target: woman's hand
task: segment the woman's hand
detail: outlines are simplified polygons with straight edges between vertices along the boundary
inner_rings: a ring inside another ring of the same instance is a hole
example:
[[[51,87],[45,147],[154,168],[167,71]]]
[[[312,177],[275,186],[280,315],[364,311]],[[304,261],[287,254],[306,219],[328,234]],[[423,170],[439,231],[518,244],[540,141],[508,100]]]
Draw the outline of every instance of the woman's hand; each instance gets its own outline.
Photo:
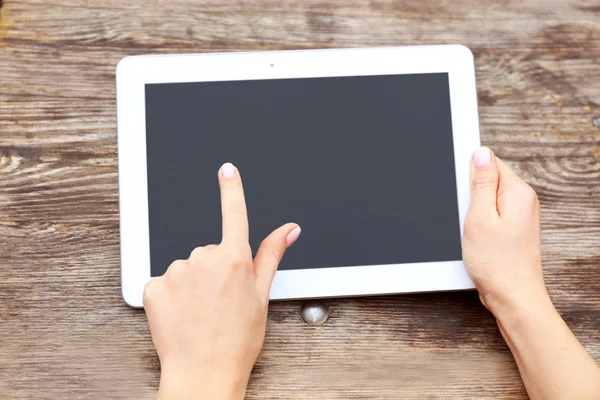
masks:
[[[553,306],[545,287],[542,274],[540,228],[540,207],[535,192],[487,148],[481,148],[475,152],[472,162],[472,194],[471,203],[466,219],[463,240],[463,260],[472,279],[480,293],[481,300],[497,319],[499,328],[515,359],[528,393],[531,399],[557,400],[562,399],[600,399],[600,368],[575,337]]]
[[[264,340],[271,283],[284,252],[298,237],[301,229],[295,224],[287,224],[274,231],[263,241],[253,261],[249,241],[249,230],[242,181],[236,168],[228,162],[219,171],[222,204],[223,236],[221,244],[195,248],[187,260],[178,260],[171,264],[164,276],[152,279],[146,286],[143,300],[153,339],[161,364],[161,379],[158,399],[195,399],[199,398],[222,399],[243,399],[252,368],[261,350]]]
[[[549,301],[542,274],[540,227],[540,206],[535,191],[521,179],[501,160],[495,157],[489,149],[481,148],[475,152],[472,161],[471,188],[471,204],[466,217],[463,239],[463,259],[471,278],[479,291],[482,302],[495,314],[500,313],[506,308],[512,308],[525,302],[538,302]]]

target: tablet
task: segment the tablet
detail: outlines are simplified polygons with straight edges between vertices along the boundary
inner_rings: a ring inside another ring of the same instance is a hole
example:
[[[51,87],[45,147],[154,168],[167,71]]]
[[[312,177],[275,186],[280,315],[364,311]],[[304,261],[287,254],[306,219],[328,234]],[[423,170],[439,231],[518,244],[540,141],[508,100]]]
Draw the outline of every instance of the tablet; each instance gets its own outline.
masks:
[[[469,200],[469,171],[471,154],[480,145],[473,55],[466,47],[457,45],[438,46],[126,57],[117,66],[118,143],[122,289],[126,303],[141,308],[144,285],[153,277],[162,275],[173,260],[187,258],[193,248],[221,241],[221,218],[217,171],[224,162],[234,162],[243,177],[250,223],[250,242],[253,252],[272,230],[289,221],[302,226],[302,236],[286,253],[273,282],[270,299],[288,299],[370,295],[474,288],[461,261],[461,235]]]

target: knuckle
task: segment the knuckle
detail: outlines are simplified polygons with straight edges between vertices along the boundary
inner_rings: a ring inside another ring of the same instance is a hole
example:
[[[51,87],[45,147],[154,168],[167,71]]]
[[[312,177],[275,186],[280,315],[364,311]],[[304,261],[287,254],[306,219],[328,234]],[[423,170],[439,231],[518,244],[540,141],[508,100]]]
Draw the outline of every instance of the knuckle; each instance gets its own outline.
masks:
[[[144,288],[143,295],[143,303],[144,305],[148,304],[152,304],[153,300],[157,298],[160,284],[159,278],[153,278],[147,282]]]
[[[285,250],[281,248],[282,247],[276,244],[278,243],[271,238],[272,237],[266,237],[262,242],[259,248],[263,248],[268,251],[271,255],[277,262],[278,264],[282,260]]]
[[[248,263],[249,258],[247,249],[236,247],[228,250],[227,257],[229,265],[233,267],[239,267],[244,265]]]
[[[198,259],[202,257],[205,251],[205,248],[201,247],[195,247],[190,254],[189,259]]]
[[[527,184],[524,183],[521,187],[520,192],[520,196],[523,200],[527,202],[528,205],[534,206],[539,205],[539,200],[537,194],[533,188]]]
[[[529,190],[527,191],[529,192],[528,195],[531,201],[535,204],[539,204],[539,199],[537,194],[535,190],[529,186],[528,185]]]
[[[271,249],[271,253],[274,258],[277,262],[277,263],[281,262],[284,253],[283,252],[279,247],[275,247]]]
[[[187,269],[187,262],[183,260],[176,260],[171,264],[167,270],[167,273],[172,279],[177,280],[181,279],[185,274]]]
[[[243,190],[240,185],[232,188],[226,188],[224,191],[224,196],[223,203],[225,207],[229,210],[233,212],[237,211],[241,212],[245,212],[245,201],[244,197]]]
[[[187,265],[187,260],[176,260],[171,264],[170,268],[172,267],[176,269],[184,269]]]
[[[472,189],[474,190],[478,190],[492,188],[496,188],[498,184],[498,182],[497,177],[489,175],[481,175],[483,176],[478,176],[473,179],[472,185]]]
[[[240,266],[244,264],[245,262],[246,261],[244,256],[241,251],[236,251],[231,254],[231,264],[234,266]]]
[[[271,242],[270,237],[268,237],[262,240],[260,245],[259,248],[268,248],[273,247],[272,244],[272,240]]]
[[[246,208],[244,202],[240,201],[234,201],[229,204],[229,214],[247,218],[248,216]]]

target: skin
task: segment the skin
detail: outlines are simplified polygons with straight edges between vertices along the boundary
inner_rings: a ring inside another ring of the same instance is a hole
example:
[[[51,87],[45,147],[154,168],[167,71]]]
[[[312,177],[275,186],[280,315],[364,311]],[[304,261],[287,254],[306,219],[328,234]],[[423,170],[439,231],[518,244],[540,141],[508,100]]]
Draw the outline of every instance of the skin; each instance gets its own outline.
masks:
[[[485,147],[477,151],[473,157],[471,205],[466,218],[463,239],[463,258],[468,271],[480,294],[481,300],[496,318],[499,328],[515,359],[530,399],[600,399],[600,368],[575,337],[553,306],[543,280],[541,256],[540,206],[536,193],[501,160],[496,157]]]
[[[151,280],[145,288],[143,301],[155,347],[161,363],[161,376],[158,399],[243,399],[250,374],[264,341],[271,282],[284,252],[296,239],[300,231],[296,224],[287,224],[276,230],[264,240],[253,261],[248,236],[248,222],[242,182],[238,171],[230,164],[225,164],[219,172],[223,222],[223,236],[221,244],[195,248],[187,260],[178,260],[170,265],[165,275]]]
[[[251,371],[262,347],[265,334],[269,292],[272,280],[285,251],[298,237],[300,230],[296,224],[287,224],[276,230],[264,240],[253,261],[248,239],[248,222],[240,172],[228,163],[219,170],[223,221],[223,238],[221,244],[196,248],[188,259],[175,261],[164,276],[151,280],[145,288],[144,303],[153,339],[161,364],[161,377],[158,399],[243,399]],[[495,316],[501,332],[513,354],[529,395],[533,399],[600,399],[600,369],[571,332],[554,308],[544,285],[541,258],[540,229],[540,206],[534,191],[488,149],[480,148],[473,157],[471,182],[472,197],[463,235],[463,259],[468,271],[480,294],[481,301]]]

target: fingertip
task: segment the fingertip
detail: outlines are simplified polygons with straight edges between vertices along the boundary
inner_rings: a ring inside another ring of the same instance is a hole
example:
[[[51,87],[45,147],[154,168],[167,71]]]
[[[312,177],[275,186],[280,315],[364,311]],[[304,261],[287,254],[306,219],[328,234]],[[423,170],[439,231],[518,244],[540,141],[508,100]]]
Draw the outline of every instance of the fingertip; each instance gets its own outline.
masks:
[[[471,187],[470,212],[485,213],[490,213],[497,212],[497,194],[499,178],[499,174],[495,162],[496,158],[490,149],[486,147],[481,147],[473,153],[470,172],[472,173],[470,179]]]
[[[286,240],[287,246],[289,247],[296,242],[301,233],[302,230],[301,230],[300,226],[296,225],[287,235]]]
[[[230,162],[226,162],[220,167],[219,172],[220,176],[225,179],[230,179],[235,178],[238,174],[237,168],[231,163]]]
[[[473,153],[472,160],[473,165],[475,169],[484,168],[490,167],[493,164],[495,157],[493,153],[489,148],[485,147],[480,147]]]

